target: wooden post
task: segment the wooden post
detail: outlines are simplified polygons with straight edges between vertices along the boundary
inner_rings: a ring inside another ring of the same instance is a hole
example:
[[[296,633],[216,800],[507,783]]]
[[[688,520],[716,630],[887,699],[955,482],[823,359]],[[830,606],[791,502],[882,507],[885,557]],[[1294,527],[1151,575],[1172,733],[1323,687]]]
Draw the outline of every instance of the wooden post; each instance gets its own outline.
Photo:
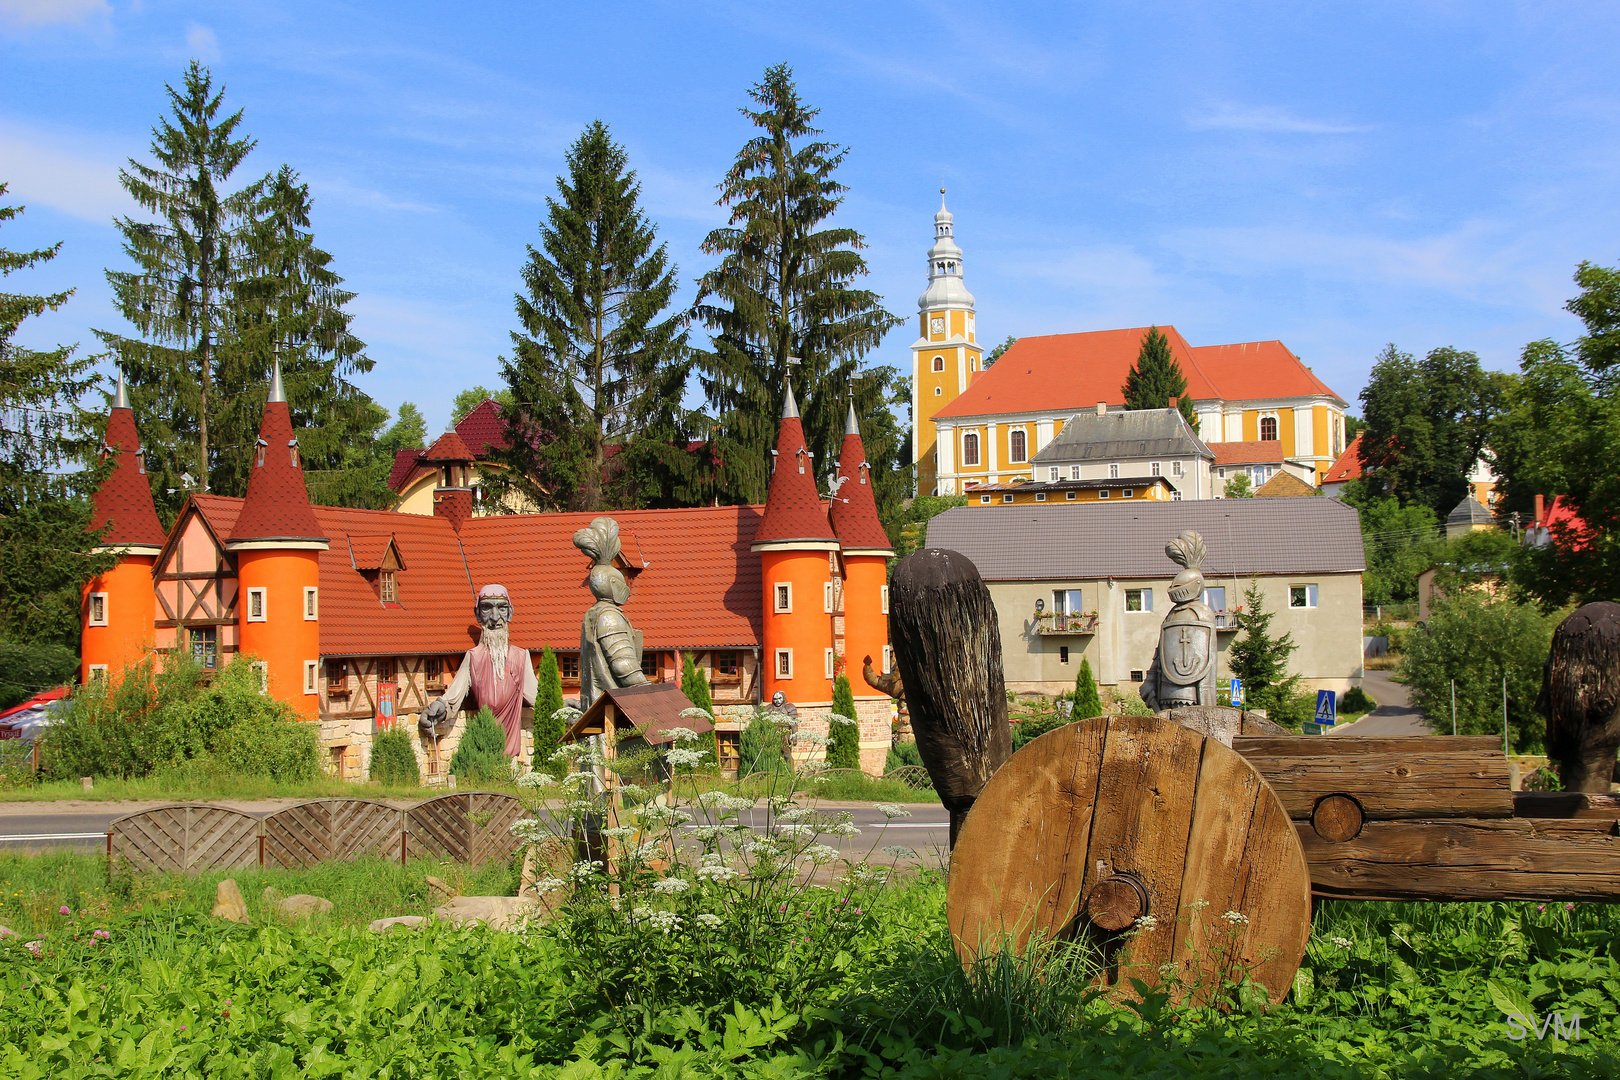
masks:
[[[406,865],[408,852],[408,829],[402,828],[401,836],[400,855],[401,863],[402,867]]]
[[[258,864],[261,869],[265,867],[265,851],[266,839],[262,829],[257,839],[258,857]]]

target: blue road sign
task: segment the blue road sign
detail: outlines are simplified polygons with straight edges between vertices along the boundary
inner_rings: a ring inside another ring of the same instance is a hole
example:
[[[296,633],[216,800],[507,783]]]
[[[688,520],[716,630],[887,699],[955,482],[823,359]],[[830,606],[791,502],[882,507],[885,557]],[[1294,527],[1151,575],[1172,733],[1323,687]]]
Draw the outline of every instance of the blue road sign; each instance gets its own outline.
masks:
[[[1231,678],[1230,683],[1229,700],[1232,707],[1236,708],[1243,706],[1243,684],[1241,679],[1237,678]]]
[[[1317,723],[1330,726],[1336,723],[1336,692],[1329,690],[1319,690],[1317,697],[1315,719]]]

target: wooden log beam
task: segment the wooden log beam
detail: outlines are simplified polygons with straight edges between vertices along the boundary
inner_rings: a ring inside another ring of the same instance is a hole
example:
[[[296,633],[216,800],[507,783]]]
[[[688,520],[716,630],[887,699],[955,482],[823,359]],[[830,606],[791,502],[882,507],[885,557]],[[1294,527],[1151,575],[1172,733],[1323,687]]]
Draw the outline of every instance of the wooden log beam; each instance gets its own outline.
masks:
[[[1617,821],[1594,818],[1537,819],[1497,818],[1367,821],[1355,839],[1337,843],[1319,836],[1309,822],[1295,822],[1310,869],[1314,896],[1322,898],[1452,901],[1553,900],[1620,902],[1620,836],[1616,836]]]
[[[1360,807],[1367,821],[1450,817],[1507,818],[1515,814],[1508,763],[1493,738],[1451,737],[1365,738],[1237,737],[1232,743],[1277,792],[1292,819],[1309,819],[1322,799],[1332,795],[1350,796]]]

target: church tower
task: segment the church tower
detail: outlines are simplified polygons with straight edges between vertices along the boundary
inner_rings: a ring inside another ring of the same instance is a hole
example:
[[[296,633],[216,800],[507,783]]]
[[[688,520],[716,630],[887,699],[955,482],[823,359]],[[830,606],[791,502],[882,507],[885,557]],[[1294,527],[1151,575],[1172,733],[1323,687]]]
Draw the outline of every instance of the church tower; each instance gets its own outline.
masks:
[[[917,495],[935,494],[937,473],[934,415],[965,390],[982,369],[982,350],[976,339],[974,298],[964,285],[962,252],[954,240],[953,215],[945,208],[943,187],[941,207],[935,218],[935,241],[928,253],[929,285],[919,299],[919,337],[913,345],[913,450],[917,473]]]

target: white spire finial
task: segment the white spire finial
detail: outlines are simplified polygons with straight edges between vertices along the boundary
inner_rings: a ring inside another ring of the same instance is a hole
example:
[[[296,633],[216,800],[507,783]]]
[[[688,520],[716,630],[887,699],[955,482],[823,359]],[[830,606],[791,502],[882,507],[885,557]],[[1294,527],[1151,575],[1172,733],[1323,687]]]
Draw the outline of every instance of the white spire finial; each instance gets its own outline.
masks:
[[[859,436],[859,431],[856,413],[853,406],[853,401],[851,400],[848,410],[845,434],[847,436],[852,435]]]
[[[120,367],[115,392],[111,407],[115,409],[122,408],[128,409],[130,406],[125,383],[124,375]]]
[[[792,418],[799,418],[800,414],[795,400],[790,378],[785,382],[785,393],[782,417],[784,420]]]
[[[279,358],[273,361],[273,371],[268,403],[281,402],[286,403]]]

